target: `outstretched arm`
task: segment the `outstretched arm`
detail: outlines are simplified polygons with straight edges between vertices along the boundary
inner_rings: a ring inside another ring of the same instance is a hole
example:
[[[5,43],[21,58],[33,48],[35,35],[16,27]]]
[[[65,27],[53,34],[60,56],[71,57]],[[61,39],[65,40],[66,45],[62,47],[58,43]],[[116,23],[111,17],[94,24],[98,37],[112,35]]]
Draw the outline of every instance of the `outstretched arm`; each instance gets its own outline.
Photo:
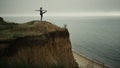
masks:
[[[39,10],[34,10],[37,11],[41,11]]]

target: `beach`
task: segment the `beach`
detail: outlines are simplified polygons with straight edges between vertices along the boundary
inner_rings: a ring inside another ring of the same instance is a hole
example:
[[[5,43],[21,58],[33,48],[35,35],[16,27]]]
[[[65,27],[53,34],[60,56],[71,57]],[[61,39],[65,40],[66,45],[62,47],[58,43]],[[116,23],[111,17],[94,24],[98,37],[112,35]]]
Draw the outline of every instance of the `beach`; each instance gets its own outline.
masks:
[[[101,62],[98,62],[90,59],[75,52],[73,52],[73,55],[75,59],[79,66],[79,68],[110,68],[108,66]]]

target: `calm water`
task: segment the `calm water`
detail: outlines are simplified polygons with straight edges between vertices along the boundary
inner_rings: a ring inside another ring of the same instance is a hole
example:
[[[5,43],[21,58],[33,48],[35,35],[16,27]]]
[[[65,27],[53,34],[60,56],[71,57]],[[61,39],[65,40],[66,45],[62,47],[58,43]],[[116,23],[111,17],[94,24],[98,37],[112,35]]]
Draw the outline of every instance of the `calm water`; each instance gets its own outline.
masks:
[[[104,63],[111,66],[113,68],[120,68],[120,37],[120,17],[49,17],[51,18],[47,17],[45,19],[49,21],[62,27],[65,24],[67,24],[68,30],[69,28],[71,43],[72,41],[72,46],[74,50],[80,54],[82,54],[90,58],[91,59],[93,59]],[[18,23],[26,22],[32,20],[36,20],[40,18],[38,17],[11,17],[7,18],[9,17],[5,17],[4,16],[5,20],[9,21],[20,22]]]

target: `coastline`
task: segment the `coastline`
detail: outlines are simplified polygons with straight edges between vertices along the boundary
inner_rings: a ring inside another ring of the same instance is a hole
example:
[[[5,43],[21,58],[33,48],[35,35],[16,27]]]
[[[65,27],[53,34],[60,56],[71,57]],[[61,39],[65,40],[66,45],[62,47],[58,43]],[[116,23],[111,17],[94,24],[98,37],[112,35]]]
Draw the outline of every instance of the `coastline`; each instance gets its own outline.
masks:
[[[101,62],[100,62],[93,60],[90,59],[84,56],[77,53],[78,52],[73,51],[73,55],[75,59],[79,66],[79,68],[109,68],[109,66]]]

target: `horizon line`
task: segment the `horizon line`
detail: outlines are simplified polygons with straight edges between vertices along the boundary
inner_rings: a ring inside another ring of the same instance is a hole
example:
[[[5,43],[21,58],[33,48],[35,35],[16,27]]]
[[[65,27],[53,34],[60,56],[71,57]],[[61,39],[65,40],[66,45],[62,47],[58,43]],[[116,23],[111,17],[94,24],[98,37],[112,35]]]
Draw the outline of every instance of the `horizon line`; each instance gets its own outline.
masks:
[[[75,13],[47,13],[43,16],[49,16],[47,17],[55,16],[62,17],[62,16],[66,17],[70,16],[71,17],[82,17],[86,16],[84,17],[91,16],[120,16],[120,12],[81,12],[77,13],[73,12]],[[17,17],[22,16],[40,16],[40,15],[33,13],[35,14],[4,14],[0,15],[1,16],[6,17],[9,16],[7,17],[11,16],[14,17],[19,16]]]

